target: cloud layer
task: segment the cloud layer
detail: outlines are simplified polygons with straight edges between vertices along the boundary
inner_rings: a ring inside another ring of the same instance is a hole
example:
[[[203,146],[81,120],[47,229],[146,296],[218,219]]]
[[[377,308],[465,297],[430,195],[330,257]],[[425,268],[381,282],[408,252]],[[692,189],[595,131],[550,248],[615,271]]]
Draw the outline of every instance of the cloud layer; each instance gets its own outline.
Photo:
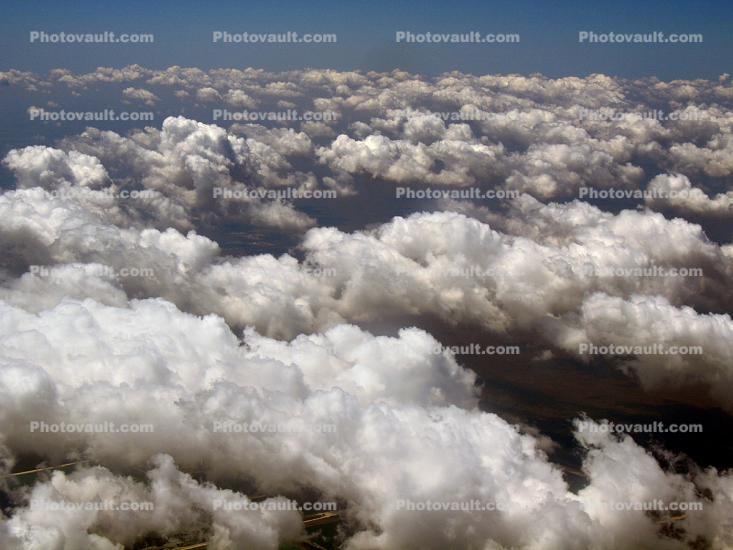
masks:
[[[650,392],[704,387],[713,405],[733,411],[732,244],[709,238],[706,227],[731,219],[731,87],[729,81],[627,81],[599,75],[565,78],[447,74],[432,79],[397,71],[386,73],[171,68],[159,71],[132,66],[80,75],[59,69],[45,77],[17,71],[0,72],[0,82],[28,93],[33,104],[45,104],[60,91],[79,98],[105,87],[129,107],[185,112],[126,132],[93,127],[65,135],[55,143],[12,149],[3,160],[16,185],[0,195],[0,469],[4,475],[24,463],[84,461],[71,472],[42,475],[28,488],[3,479],[10,506],[0,525],[0,546],[15,549],[117,549],[150,536],[208,542],[211,548],[275,548],[305,537],[301,513],[260,509],[244,513],[221,509],[220,503],[329,501],[339,503],[342,524],[338,536],[345,548],[588,549],[732,547],[733,483],[729,472],[689,465],[675,469],[673,454],[593,429],[587,419],[576,419],[574,432],[586,485],[571,491],[543,436],[479,409],[478,379],[421,326],[461,329],[574,361],[622,368]],[[516,197],[500,201],[466,200],[451,195],[416,203],[398,217],[376,210],[377,224],[347,229],[339,224],[338,207],[350,204],[369,211],[371,192],[400,187],[515,191]],[[283,254],[230,255],[210,234],[230,222],[265,229],[299,244]],[[305,120],[196,120],[213,109],[328,114]],[[98,501],[152,501],[153,511],[43,510],[42,504]],[[42,432],[31,425],[151,425],[154,433],[97,431]],[[628,510],[628,504],[654,501],[703,503],[702,509],[675,516],[670,510]],[[331,192],[337,197],[313,205],[275,192]],[[627,193],[610,204],[580,200],[589,190]],[[633,351],[654,346],[700,348],[700,354]],[[585,350],[613,345],[631,352],[589,354]],[[470,502],[499,509],[460,509]],[[661,109],[668,118],[648,117],[649,109]],[[411,510],[430,501],[436,509]]]

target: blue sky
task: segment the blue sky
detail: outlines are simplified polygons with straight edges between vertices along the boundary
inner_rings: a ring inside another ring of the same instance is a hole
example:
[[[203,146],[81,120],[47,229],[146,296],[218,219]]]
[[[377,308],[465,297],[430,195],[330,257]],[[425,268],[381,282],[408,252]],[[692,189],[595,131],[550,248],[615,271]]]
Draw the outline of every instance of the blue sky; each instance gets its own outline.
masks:
[[[629,77],[655,75],[661,78],[712,78],[731,69],[733,54],[733,1],[661,1],[515,1],[368,1],[241,1],[134,0],[122,2],[77,0],[72,2],[32,1],[5,2],[0,27],[0,67],[44,72],[57,66],[83,72],[99,66],[120,66],[136,63],[153,68],[180,65],[204,68],[253,66],[273,70],[318,67],[383,70],[397,68],[431,74],[454,70],[475,73],[542,73],[549,76],[582,75],[598,72]],[[419,32],[515,32],[521,35],[520,45],[420,45],[394,44],[396,30]],[[625,32],[703,33],[705,43],[690,45],[602,45],[578,44],[578,30]],[[30,30],[53,32],[111,32],[155,33],[154,45],[60,45],[28,43]],[[264,32],[337,33],[338,45],[270,45],[212,44],[211,36],[214,29],[235,32]]]

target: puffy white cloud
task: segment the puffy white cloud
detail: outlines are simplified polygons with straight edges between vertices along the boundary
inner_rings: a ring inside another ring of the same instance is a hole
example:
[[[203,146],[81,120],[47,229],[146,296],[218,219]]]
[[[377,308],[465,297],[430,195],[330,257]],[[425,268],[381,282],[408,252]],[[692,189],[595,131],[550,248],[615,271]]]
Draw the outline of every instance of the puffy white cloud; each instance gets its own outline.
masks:
[[[718,133],[704,148],[692,143],[675,144],[670,147],[670,155],[677,168],[681,171],[705,174],[714,177],[725,177],[730,175],[733,170],[733,137],[729,134],[722,135]]]
[[[591,485],[576,497],[568,491],[558,472],[544,460],[531,437],[521,435],[494,415],[430,406],[424,410],[404,402],[429,403],[448,394],[431,390],[420,396],[416,389],[456,387],[458,399],[471,399],[470,376],[463,383],[451,358],[431,359],[428,351],[436,344],[423,333],[406,331],[399,339],[373,339],[352,327],[341,327],[323,335],[280,343],[249,334],[244,350],[219,320],[186,317],[160,302],[138,303],[131,311],[106,308],[90,302],[80,304],[69,303],[39,317],[5,310],[2,318],[21,329],[2,341],[2,355],[16,356],[34,352],[28,359],[45,367],[29,370],[14,359],[3,371],[5,426],[26,427],[30,419],[76,422],[153,422],[156,428],[154,440],[150,434],[85,434],[88,456],[105,464],[138,463],[157,450],[169,452],[190,469],[202,460],[219,481],[239,471],[251,475],[269,494],[307,484],[347,500],[350,520],[378,526],[376,532],[357,530],[352,547],[441,547],[447,544],[482,544],[490,539],[507,546],[521,544],[531,548],[567,548],[569,533],[580,549],[599,537],[607,539],[606,548],[624,547],[617,537],[660,545],[654,521],[642,514],[609,510],[609,503],[645,500],[699,500],[691,485],[665,473],[629,439],[622,445],[596,438],[592,444],[605,450],[592,452]],[[715,489],[714,499],[705,500],[705,514],[692,515],[682,524],[707,537],[728,540],[722,521],[731,500],[730,481],[706,472],[705,483]],[[307,425],[335,425],[335,432],[210,434],[213,420],[272,423],[292,421],[294,411]],[[400,502],[467,502],[472,499],[503,505],[502,513],[481,511],[414,512],[400,507]],[[73,442],[46,434],[36,442],[42,454],[74,447]],[[23,511],[9,525],[37,522],[43,528],[60,520],[57,516],[27,517]],[[382,364],[383,359],[396,362],[413,357],[414,365],[408,378]],[[618,485],[618,470],[628,473],[628,463],[637,464],[636,484]],[[16,449],[28,450],[29,437],[5,433]],[[142,524],[166,534],[168,525],[157,516]],[[186,496],[166,489],[171,505],[186,507]],[[114,531],[116,541],[134,527],[126,522]],[[20,339],[32,325],[40,337],[31,342]],[[356,393],[350,398],[334,388],[324,393],[324,382]],[[557,521],[538,523],[532,519],[541,511]],[[459,529],[446,531],[445,524],[455,524]],[[58,364],[56,357],[67,358],[67,364]]]
[[[160,101],[158,96],[146,89],[129,87],[123,90],[123,99],[139,101],[148,106],[153,106]]]
[[[215,102],[222,100],[221,96],[217,90],[211,87],[206,87],[199,89],[196,93],[196,98],[200,101],[207,103]]]
[[[319,148],[317,152],[320,161],[328,165],[334,170],[357,174],[365,173],[375,178],[381,178],[398,183],[429,183],[443,185],[468,186],[475,184],[494,174],[494,167],[502,150],[502,146],[490,146],[479,143],[471,143],[456,139],[443,139],[427,145],[420,143],[415,144],[401,140],[391,140],[385,136],[371,135],[362,140],[355,140],[341,133],[332,143],[329,148]]]
[[[65,183],[84,187],[95,188],[105,185],[108,181],[108,175],[104,167],[98,158],[75,151],[68,152],[44,146],[30,146],[23,149],[15,149],[10,151],[4,160],[4,164],[15,173],[18,188],[41,187],[45,189],[53,189]]]
[[[234,107],[252,109],[257,107],[257,101],[251,97],[247,95],[243,90],[233,89],[228,91],[225,97],[226,103]]]
[[[608,149],[602,145],[589,140],[582,143],[532,144],[526,154],[516,158],[516,166],[507,180],[507,187],[545,198],[575,196],[581,186],[604,188],[608,187],[637,188],[644,174],[641,168],[630,163],[627,151]]]
[[[585,548],[601,539],[603,548],[623,548],[633,541],[657,548],[679,548],[698,536],[724,543],[730,539],[718,519],[731,510],[730,478],[709,470],[690,479],[664,472],[657,462],[629,439],[617,440],[611,436],[579,433],[590,452],[584,466],[590,484],[576,496],[530,435],[524,435],[496,415],[478,412],[471,375],[459,367],[451,356],[432,353],[437,342],[421,330],[404,330],[398,338],[373,337],[354,327],[342,326],[321,334],[280,343],[248,332],[242,346],[219,317],[194,318],[159,300],[132,303],[129,309],[70,301],[37,315],[4,305],[0,353],[6,362],[0,372],[4,436],[14,453],[33,451],[56,458],[75,451],[106,468],[85,468],[70,474],[54,473],[50,481],[36,485],[25,501],[86,502],[92,500],[154,502],[154,509],[132,513],[78,510],[56,513],[20,507],[0,531],[7,547],[32,548],[38,544],[113,548],[115,543],[129,543],[147,531],[172,536],[211,524],[212,547],[275,548],[279,540],[293,540],[301,531],[297,513],[231,512],[214,505],[219,500],[246,502],[246,497],[222,488],[198,484],[174,467],[172,458],[158,457],[146,483],[113,476],[108,470],[143,465],[160,452],[169,454],[184,470],[203,466],[219,487],[245,475],[267,496],[294,495],[305,489],[317,489],[323,500],[337,499],[344,503],[343,517],[353,533],[346,546],[353,548],[527,547],[540,549]],[[711,487],[704,509],[679,522],[682,538],[661,538],[655,520],[642,512],[619,511],[608,504],[651,499],[701,501],[696,485]],[[70,423],[153,423],[156,433],[22,434],[33,419]],[[217,421],[279,425],[298,419],[304,428],[329,425],[335,429],[217,433],[211,427]],[[428,502],[449,504],[448,510],[413,511],[409,505]],[[472,501],[501,510],[452,509]],[[636,482],[622,485],[614,483],[621,469]],[[536,522],[538,512],[553,521]]]
[[[726,157],[733,125],[728,82],[627,80],[598,75],[568,78],[447,74],[432,79],[399,71],[370,73],[313,70],[272,73],[256,70],[175,68],[155,71],[133,66],[79,75],[60,69],[43,78],[13,70],[0,75],[0,82],[39,94],[60,86],[82,95],[101,82],[118,86],[124,99],[154,103],[174,91],[178,102],[219,103],[233,108],[335,111],[335,120],[265,126],[234,123],[229,129],[176,116],[126,135],[90,128],[51,147],[34,146],[9,152],[4,163],[15,175],[17,189],[0,196],[0,459],[0,472],[32,456],[55,463],[78,457],[105,467],[85,467],[10,493],[16,507],[0,526],[0,546],[12,548],[119,548],[151,532],[167,537],[202,535],[213,548],[273,548],[302,534],[299,513],[227,513],[212,506],[215,499],[247,500],[234,490],[282,498],[320,497],[343,504],[345,548],[480,548],[583,549],[730,547],[731,474],[693,469],[684,475],[665,471],[651,454],[629,439],[577,428],[587,486],[573,493],[548,457],[545,437],[479,410],[475,377],[420,328],[404,328],[392,336],[374,336],[358,326],[408,326],[426,321],[466,326],[520,344],[530,341],[586,360],[578,345],[702,346],[702,356],[637,354],[608,361],[632,371],[649,390],[704,385],[716,403],[730,409],[733,251],[709,240],[702,226],[641,209],[609,213],[583,202],[543,204],[536,199],[573,198],[581,187],[642,189],[651,173],[650,191],[688,191],[685,200],[649,200],[648,207],[711,219],[729,215]],[[215,197],[214,190],[334,189],[343,195],[369,190],[369,179],[412,185],[506,187],[529,193],[502,205],[435,201],[441,212],[409,214],[363,229],[311,228],[291,254],[223,257],[216,242],[194,231],[234,220],[299,233],[316,222],[287,202]],[[131,518],[96,510],[45,515],[25,505],[32,499],[131,498],[155,501],[155,512]],[[31,421],[151,423],[156,433],[29,433]],[[610,504],[651,500],[704,501],[705,508],[672,521],[663,513],[621,510]],[[410,511],[399,503],[501,503],[503,509]],[[222,432],[212,426],[225,422],[298,427],[293,430]],[[632,275],[651,268],[702,270],[695,276]],[[643,116],[651,105],[685,116],[667,120]],[[154,461],[146,480],[124,477]],[[184,472],[196,471],[217,485],[196,482]]]
[[[637,445],[627,436],[616,438],[593,428],[593,422],[575,420],[576,436],[587,452],[582,468],[591,482],[578,493],[580,505],[602,527],[594,532],[593,543],[600,548],[621,548],[637,546],[643,539],[652,548],[674,548],[693,544],[697,541],[705,541],[713,548],[725,548],[733,542],[729,521],[720,520],[721,514],[729,514],[733,503],[733,496],[730,475],[720,476],[713,468],[705,472],[696,471],[683,475],[663,471],[652,455]],[[657,509],[642,515],[633,512],[633,507],[645,504],[652,510],[654,501],[668,505],[673,502],[683,505],[697,504],[704,513],[694,511],[683,513]],[[666,524],[667,528],[673,525],[680,538],[677,542],[663,538],[658,535]],[[684,517],[683,522],[670,522],[670,516]],[[707,493],[712,498],[700,497]]]
[[[168,118],[160,131],[140,132],[129,138],[90,128],[77,138],[68,138],[65,150],[36,146],[10,151],[4,163],[15,172],[19,187],[43,187],[88,206],[103,205],[117,214],[119,225],[154,223],[159,227],[192,228],[192,217],[235,218],[248,220],[256,224],[297,231],[313,226],[314,220],[285,201],[264,201],[251,191],[261,185],[297,185],[309,188],[318,187],[312,175],[296,173],[281,181],[277,179],[278,174],[289,171],[290,164],[268,144],[253,141],[251,150],[244,139],[229,135],[221,128],[181,118]],[[287,135],[272,145],[288,154],[298,154],[304,141],[309,144],[307,136],[300,134],[288,145]],[[77,187],[93,187],[98,193],[80,192]]]
[[[125,229],[107,224],[103,215],[69,202],[47,197],[42,190],[26,190],[0,196],[0,237],[14,253],[5,257],[6,267],[19,274],[33,266],[97,263],[110,268],[100,273],[90,264],[30,273],[3,291],[8,301],[34,309],[57,303],[80,277],[90,289],[85,293],[77,289],[69,295],[97,297],[108,288],[123,289],[128,297],[161,296],[196,314],[218,313],[234,326],[254,326],[266,335],[288,338],[330,327],[342,322],[404,321],[429,315],[451,324],[472,324],[497,333],[519,334],[533,330],[550,343],[566,348],[562,331],[575,326],[589,299],[597,292],[623,300],[635,295],[661,296],[676,308],[688,303],[706,311],[730,307],[727,290],[733,270],[728,250],[709,242],[699,226],[651,212],[624,211],[614,216],[582,202],[547,206],[525,196],[503,215],[487,215],[500,232],[481,222],[455,213],[413,214],[368,231],[347,234],[330,227],[308,231],[302,245],[306,260],[301,262],[287,255],[220,258],[217,244],[192,232],[185,235],[173,230]],[[719,362],[722,351],[684,363],[691,377],[711,384],[715,378],[695,365]],[[103,301],[119,304],[118,289]],[[630,335],[645,343],[638,330]],[[44,289],[38,297],[29,289]],[[659,312],[660,320],[673,313]]]
[[[633,368],[643,385],[652,388],[681,387],[688,384],[704,383],[715,401],[733,411],[733,401],[730,396],[733,380],[730,358],[733,351],[733,321],[729,315],[700,314],[688,307],[676,308],[662,297],[634,296],[627,300],[602,294],[593,294],[583,302],[577,325],[569,327],[559,338],[559,342],[574,353],[589,354],[593,348],[585,351],[580,346],[591,344],[602,347],[615,346],[619,349],[629,349],[628,355],[635,356],[626,363]],[[632,350],[639,346],[639,354]]]
[[[248,510],[254,503],[243,495],[196,482],[191,476],[178,471],[169,455],[154,456],[154,467],[147,472],[148,485],[128,477],[116,476],[103,467],[84,468],[69,474],[54,472],[50,480],[35,484],[27,498],[27,506],[19,507],[11,519],[0,527],[0,541],[8,550],[37,548],[60,549],[120,549],[151,533],[169,536],[211,533],[206,540],[211,548],[220,549],[244,547],[268,550],[278,548],[280,542],[298,540],[303,526],[297,511],[287,511],[285,499],[268,499],[261,503],[262,510]]]
[[[648,196],[645,202],[651,207],[657,209],[670,209],[683,214],[687,214],[727,218],[733,216],[733,191],[718,194],[711,198],[701,189],[693,186],[688,177],[680,174],[664,174],[656,177],[651,181],[647,189]]]
[[[398,183],[515,188],[546,200],[577,196],[579,186],[642,188],[650,175],[673,171],[695,178],[701,174],[725,184],[733,123],[730,82],[705,80],[662,82],[652,78],[632,81],[601,75],[552,79],[539,76],[477,76],[453,73],[432,79],[399,71],[366,73],[314,70],[274,73],[253,69],[217,69],[206,72],[195,68],[171,67],[157,72],[134,65],[120,69],[102,68],[80,76],[65,70],[52,71],[47,78],[18,71],[3,73],[6,82],[36,92],[57,86],[68,86],[77,93],[86,93],[98,82],[119,85],[124,96],[150,103],[158,100],[154,93],[138,86],[144,85],[155,90],[173,87],[184,105],[189,97],[200,103],[226,105],[237,109],[331,111],[337,116],[325,122],[289,121],[292,127],[322,141],[302,173],[322,171],[324,163],[332,173],[324,177],[340,179],[361,174]],[[273,182],[277,178],[264,176],[264,181]],[[283,169],[273,171],[283,178]]]

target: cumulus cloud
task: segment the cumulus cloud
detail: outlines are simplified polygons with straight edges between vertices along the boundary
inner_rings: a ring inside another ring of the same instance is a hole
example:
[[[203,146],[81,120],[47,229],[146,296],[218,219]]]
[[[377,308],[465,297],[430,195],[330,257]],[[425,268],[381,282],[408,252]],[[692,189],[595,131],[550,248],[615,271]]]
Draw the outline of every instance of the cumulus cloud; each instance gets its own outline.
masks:
[[[84,94],[98,82],[121,86],[124,97],[150,104],[160,101],[149,88],[163,94],[171,87],[184,105],[191,98],[201,104],[238,109],[283,110],[330,112],[337,116],[319,121],[300,119],[280,123],[319,139],[317,155],[311,155],[309,168],[317,172],[328,166],[331,178],[367,176],[396,183],[513,188],[545,200],[577,197],[579,187],[642,189],[656,174],[674,171],[694,179],[702,175],[723,184],[730,171],[730,147],[732,127],[730,81],[705,80],[662,82],[656,79],[628,80],[601,75],[552,79],[540,76],[452,74],[429,78],[400,71],[369,73],[309,70],[272,73],[255,69],[215,69],[207,72],[194,68],[174,67],[154,71],[135,65],[119,69],[103,68],[81,75],[65,70],[52,71],[47,77],[15,71],[0,73],[2,81],[41,94],[47,88],[66,87]]]
[[[447,138],[428,145],[399,140],[391,140],[385,136],[371,135],[362,140],[355,140],[343,134],[337,137],[329,148],[323,148],[318,151],[319,160],[335,170],[354,174],[365,173],[375,178],[382,178],[398,183],[410,183],[421,182],[442,185],[467,186],[475,184],[492,173],[492,167],[497,161],[503,147],[466,142],[460,139],[451,139],[454,133],[471,132],[467,127],[462,128],[453,126]]]
[[[164,122],[162,130],[142,131],[128,138],[112,132],[90,128],[77,138],[68,138],[66,150],[37,146],[10,151],[4,162],[16,175],[19,188],[43,187],[85,204],[103,201],[116,212],[125,213],[127,221],[123,225],[141,221],[161,227],[192,228],[192,217],[235,218],[257,224],[293,230],[302,230],[313,225],[314,219],[294,209],[290,202],[276,199],[268,201],[258,198],[257,188],[262,185],[292,185],[312,188],[316,185],[312,176],[294,174],[284,181],[277,180],[277,174],[289,169],[290,165],[281,154],[267,144],[252,143],[255,150],[250,149],[245,139],[229,135],[221,128],[181,118],[169,118]],[[80,193],[78,187],[92,188],[100,193]]]
[[[205,87],[200,89],[196,93],[196,98],[200,101],[207,103],[209,103],[217,101],[221,101],[221,96],[217,90],[211,87]]]
[[[182,106],[334,112],[334,118],[216,125],[179,116],[123,134],[90,127],[55,144],[11,150],[4,159],[16,186],[0,195],[0,452],[0,472],[29,461],[84,460],[74,472],[52,474],[26,489],[4,484],[12,505],[0,526],[0,546],[11,548],[120,548],[153,533],[171,540],[207,540],[211,548],[273,548],[304,535],[300,512],[228,512],[213,505],[219,500],[246,503],[259,494],[278,502],[315,497],[339,502],[343,524],[339,536],[345,548],[478,548],[585,549],[730,547],[733,488],[730,473],[695,467],[673,472],[635,441],[588,429],[588,419],[574,427],[587,485],[573,492],[547,453],[546,437],[479,409],[477,379],[430,334],[411,325],[460,326],[519,344],[540,344],[551,353],[588,361],[580,346],[698,346],[702,355],[626,353],[602,360],[611,367],[620,365],[650,391],[703,386],[715,403],[731,411],[733,246],[712,241],[703,226],[684,220],[729,218],[730,84],[723,81],[631,81],[599,75],[568,78],[448,74],[430,78],[399,71],[372,73],[308,70],[277,73],[256,70],[129,67],[79,74],[59,69],[44,77],[17,71],[0,72],[0,82],[42,96],[58,86],[81,96],[103,83],[119,87],[122,98],[155,105],[173,93]],[[504,188],[525,193],[511,201],[488,203],[443,199],[420,204],[429,212],[411,212],[361,228],[320,226],[294,202],[266,197],[250,191],[333,190],[343,199],[383,183],[414,186]],[[263,226],[300,243],[285,254],[225,256],[209,230],[230,222]],[[91,509],[41,514],[33,502],[134,499],[154,502],[154,511],[121,514]],[[575,199],[582,187],[655,192],[639,209],[625,203],[607,211]],[[31,422],[151,424],[155,433],[30,432]],[[671,519],[668,513],[624,509],[623,504],[652,500],[704,502],[704,509]],[[450,503],[499,503],[499,510],[453,510]],[[645,116],[651,105],[676,114],[667,120]],[[278,429],[221,431],[221,425],[274,426]],[[411,511],[409,503],[449,503],[434,510]],[[363,327],[407,327],[376,336]]]
[[[41,187],[48,190],[53,189],[65,183],[82,187],[97,188],[108,182],[108,175],[104,167],[98,158],[75,151],[68,152],[44,146],[30,146],[23,149],[15,149],[10,151],[4,161],[5,165],[14,172],[18,188]]]
[[[730,358],[733,351],[733,321],[729,315],[702,315],[687,307],[676,308],[662,297],[634,296],[627,300],[602,294],[593,294],[583,302],[577,326],[569,328],[562,339],[563,345],[575,353],[584,353],[582,345],[608,346],[612,344],[622,349],[628,347],[631,351],[627,355],[636,355],[629,363],[645,386],[654,388],[677,387],[704,382],[715,400],[733,411],[733,402],[730,398],[730,391],[733,384]],[[634,353],[633,347],[642,347],[641,353]],[[684,348],[676,353],[675,348]]]
[[[225,98],[226,103],[234,107],[252,109],[257,106],[257,101],[253,98],[247,95],[243,90],[233,89],[228,91]]]
[[[148,106],[154,106],[160,99],[153,93],[146,89],[129,87],[123,90],[123,99],[139,101]]]
[[[648,197],[645,202],[651,207],[657,209],[669,209],[687,215],[696,215],[727,218],[733,216],[733,191],[718,194],[711,198],[701,189],[693,186],[688,177],[683,175],[672,175],[666,174],[655,177],[650,183],[647,189]]]
[[[658,213],[631,211],[610,215],[582,202],[546,206],[525,195],[507,214],[489,216],[497,228],[457,213],[441,212],[398,218],[376,229],[348,234],[329,227],[309,230],[303,242],[304,260],[266,255],[237,258],[221,257],[215,242],[190,231],[186,236],[174,230],[122,228],[109,224],[103,215],[35,189],[0,196],[0,237],[14,253],[5,257],[6,268],[19,275],[35,266],[82,263],[81,268],[32,271],[6,289],[7,300],[32,307],[34,300],[44,305],[57,302],[78,277],[94,282],[87,295],[94,298],[111,285],[132,297],[164,297],[190,312],[222,314],[234,327],[253,326],[267,335],[286,338],[327,328],[342,322],[406,321],[428,315],[450,324],[472,325],[509,336],[533,330],[550,343],[564,347],[563,327],[573,327],[588,301],[596,292],[624,300],[636,295],[664,298],[672,308],[690,304],[702,310],[725,311],[730,305],[727,289],[733,268],[728,250],[709,241],[699,226],[678,219],[668,220]],[[695,365],[719,362],[725,353],[709,353],[684,363],[690,377],[711,384],[717,379]],[[48,289],[41,300],[28,291],[31,287]],[[100,274],[85,263],[111,266]],[[637,330],[629,336],[645,344]]]
[[[703,148],[691,142],[675,144],[670,148],[670,156],[676,167],[689,173],[702,173],[714,177],[725,177],[730,175],[733,170],[733,137],[729,133],[723,134],[716,134]]]
[[[49,482],[37,484],[1,531],[9,547],[31,548],[38,543],[106,548],[132,541],[149,530],[165,535],[194,531],[200,525],[216,548],[238,547],[275,548],[279,540],[297,538],[301,528],[297,513],[226,513],[214,504],[220,500],[246,502],[247,496],[196,482],[176,469],[203,467],[220,488],[243,474],[268,496],[282,498],[309,489],[344,503],[343,515],[353,532],[346,545],[352,548],[442,548],[446,545],[543,548],[583,548],[601,539],[609,549],[643,541],[655,548],[682,548],[686,540],[726,541],[729,536],[714,519],[731,510],[730,479],[711,470],[690,478],[665,472],[652,457],[630,440],[590,435],[583,440],[589,451],[585,466],[590,485],[574,495],[531,435],[525,435],[497,416],[477,411],[473,376],[457,365],[451,354],[434,354],[437,342],[421,330],[405,330],[396,338],[374,337],[354,327],[342,326],[320,335],[281,342],[248,333],[241,344],[218,317],[195,318],[160,300],[131,303],[128,309],[87,302],[68,301],[39,315],[4,305],[2,354],[3,435],[12,451],[58,458],[74,453],[107,468],[84,468],[71,474],[54,473]],[[657,499],[699,501],[697,485],[711,486],[703,511],[679,523],[683,539],[661,537],[658,525],[649,515],[610,508],[609,503]],[[156,433],[28,434],[29,420],[75,423],[153,423]],[[135,520],[105,511],[40,512],[32,505],[45,501],[85,502],[98,500],[154,502],[154,510],[134,513]],[[218,433],[212,429],[215,421],[301,426],[303,430]],[[501,510],[411,510],[408,504],[429,502],[498,504]],[[143,465],[153,458],[155,466],[144,483],[114,476],[108,470]],[[607,489],[619,467],[634,475],[636,483]],[[535,522],[540,511],[554,521]],[[308,429],[328,425],[332,430]]]
[[[248,510],[254,503],[243,495],[196,482],[191,476],[177,470],[171,456],[159,455],[153,458],[154,467],[147,472],[147,484],[128,477],[116,476],[104,467],[83,468],[70,474],[55,471],[50,480],[36,484],[12,518],[0,527],[0,541],[7,550],[20,550],[28,548],[68,548],[119,549],[153,532],[167,537],[184,533],[199,534],[213,548],[220,550],[245,546],[262,550],[277,549],[281,540],[290,541],[300,539],[302,523],[297,511],[278,511],[278,507],[287,510],[285,499],[268,499],[261,503],[262,510]],[[88,507],[103,502],[104,507]]]

